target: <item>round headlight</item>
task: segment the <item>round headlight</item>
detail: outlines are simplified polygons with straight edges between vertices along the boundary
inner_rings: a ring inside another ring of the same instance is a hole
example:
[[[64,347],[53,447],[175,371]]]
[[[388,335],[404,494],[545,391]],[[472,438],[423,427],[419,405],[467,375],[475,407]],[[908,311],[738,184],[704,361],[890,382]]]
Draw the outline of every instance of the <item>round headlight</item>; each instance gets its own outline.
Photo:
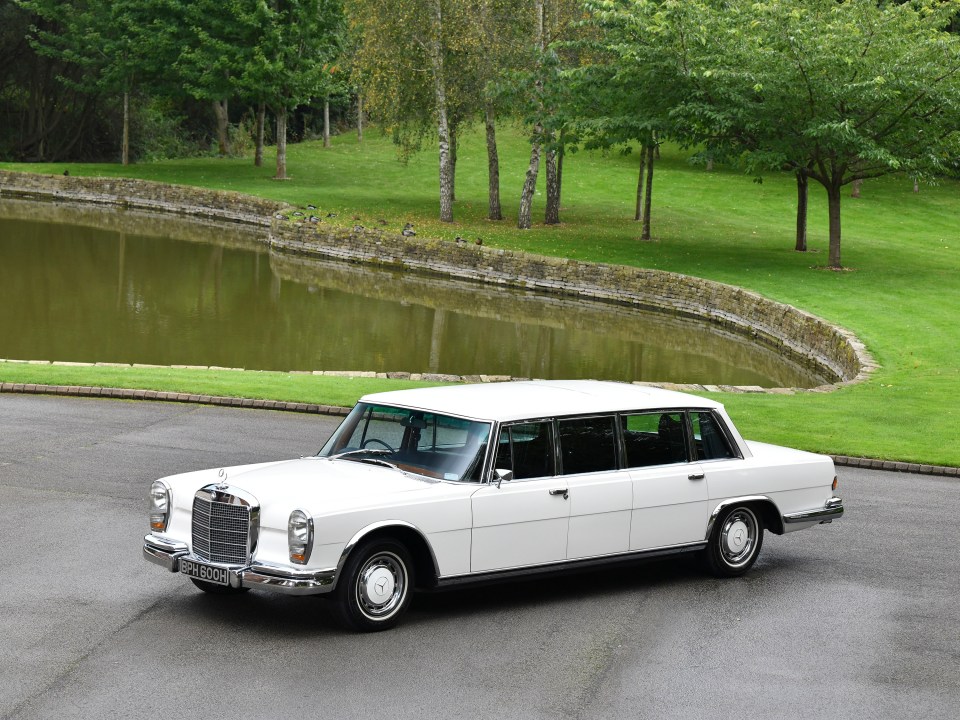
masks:
[[[160,531],[165,531],[169,517],[170,499],[170,488],[163,482],[157,479],[151,486],[149,499],[150,503],[150,524],[151,530]]]
[[[289,555],[291,562],[302,565],[307,563],[313,543],[313,519],[303,511],[298,509],[290,514],[288,522],[288,539]]]

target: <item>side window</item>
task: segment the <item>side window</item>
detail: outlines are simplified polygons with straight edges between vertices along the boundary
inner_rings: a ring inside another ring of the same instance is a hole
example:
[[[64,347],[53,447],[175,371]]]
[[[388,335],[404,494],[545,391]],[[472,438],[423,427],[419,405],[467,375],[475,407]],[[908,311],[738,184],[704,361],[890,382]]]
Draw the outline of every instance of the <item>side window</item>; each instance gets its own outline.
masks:
[[[614,470],[618,467],[615,437],[615,418],[611,416],[603,417],[579,418],[560,420],[558,425],[563,475]]]
[[[551,421],[517,424],[504,427],[501,431],[498,443],[497,457],[495,468],[512,470],[515,479],[521,479],[551,476],[555,474],[555,466],[553,448],[553,427]]]
[[[621,419],[627,463],[627,467],[643,467],[684,462],[688,460],[684,435],[683,413],[677,412],[663,413],[655,412],[624,416]]]
[[[697,460],[708,460],[730,458],[735,457],[730,445],[715,416],[709,412],[697,412],[691,414],[696,451]]]

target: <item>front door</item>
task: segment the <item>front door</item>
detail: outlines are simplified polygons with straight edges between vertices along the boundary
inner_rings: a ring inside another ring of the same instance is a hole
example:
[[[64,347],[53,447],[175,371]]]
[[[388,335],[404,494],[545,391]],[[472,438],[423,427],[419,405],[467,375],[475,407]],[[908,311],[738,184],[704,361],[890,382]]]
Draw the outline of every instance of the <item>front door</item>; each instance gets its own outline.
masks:
[[[566,559],[570,504],[565,496],[563,478],[555,477],[554,437],[552,421],[538,421],[505,426],[501,429],[495,468],[512,471],[513,479],[480,487],[472,497],[473,523],[471,557],[471,572],[479,572],[553,563]]]

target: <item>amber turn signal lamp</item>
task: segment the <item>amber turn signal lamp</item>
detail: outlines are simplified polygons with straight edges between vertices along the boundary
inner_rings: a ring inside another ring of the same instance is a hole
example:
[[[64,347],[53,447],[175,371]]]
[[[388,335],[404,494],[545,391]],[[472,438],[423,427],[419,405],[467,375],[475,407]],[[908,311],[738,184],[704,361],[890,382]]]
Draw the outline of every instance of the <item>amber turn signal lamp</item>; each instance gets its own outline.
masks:
[[[839,483],[838,478],[836,475],[833,480],[832,487],[832,491],[836,491],[838,487]]]

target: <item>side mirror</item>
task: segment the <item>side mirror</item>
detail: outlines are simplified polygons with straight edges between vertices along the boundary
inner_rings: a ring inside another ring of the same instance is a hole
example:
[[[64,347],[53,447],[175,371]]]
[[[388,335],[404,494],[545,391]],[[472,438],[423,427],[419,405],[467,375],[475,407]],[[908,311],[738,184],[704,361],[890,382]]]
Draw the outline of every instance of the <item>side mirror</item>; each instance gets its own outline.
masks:
[[[493,473],[492,483],[494,481],[498,489],[503,481],[507,481],[508,482],[513,480],[513,473],[511,470],[503,469],[495,469]]]

